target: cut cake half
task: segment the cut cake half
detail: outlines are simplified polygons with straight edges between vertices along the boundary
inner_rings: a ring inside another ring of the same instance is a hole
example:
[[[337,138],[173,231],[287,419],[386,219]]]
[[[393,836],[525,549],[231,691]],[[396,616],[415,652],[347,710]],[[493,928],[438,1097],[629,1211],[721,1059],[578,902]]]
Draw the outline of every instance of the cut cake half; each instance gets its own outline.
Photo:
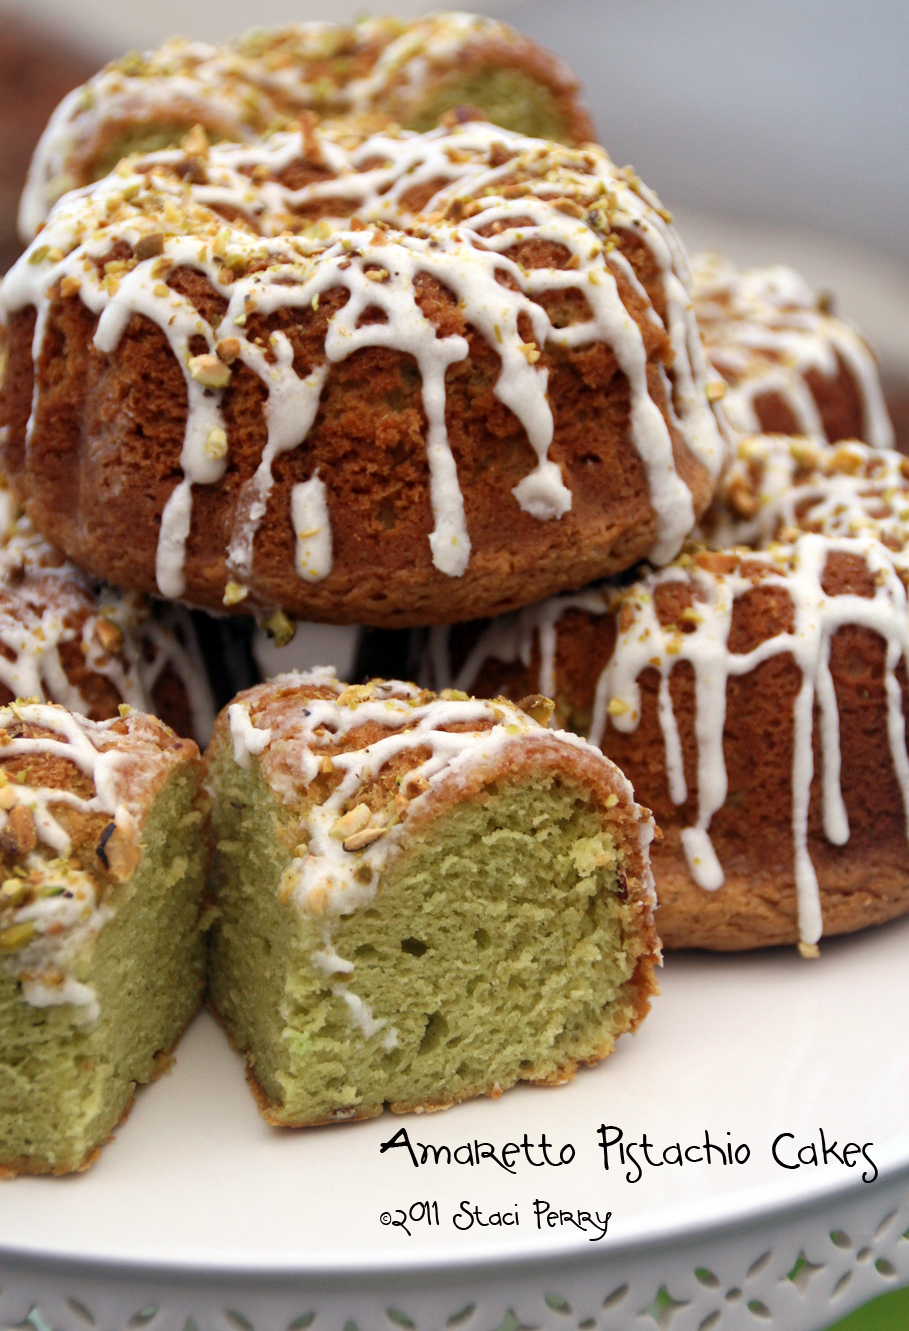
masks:
[[[154,717],[135,712],[99,724],[54,705],[20,701],[0,709],[0,1176],[21,1173],[64,1173],[87,1168],[132,1103],[136,1084],[152,1080],[201,1001],[205,957],[199,922],[203,880],[204,843],[199,786],[201,766],[197,748]]]
[[[588,743],[548,729],[514,704],[435,694],[395,681],[345,687],[328,670],[285,675],[240,695],[220,716],[207,762],[216,803],[211,1000],[235,1044],[247,1057],[250,1080],[263,1113],[274,1124],[299,1126],[370,1117],[382,1112],[438,1109],[476,1095],[497,1095],[520,1080],[557,1085],[610,1053],[620,1035],[635,1028],[648,1011],[659,953],[647,849],[654,827],[619,770]],[[546,699],[526,701],[546,715]]]

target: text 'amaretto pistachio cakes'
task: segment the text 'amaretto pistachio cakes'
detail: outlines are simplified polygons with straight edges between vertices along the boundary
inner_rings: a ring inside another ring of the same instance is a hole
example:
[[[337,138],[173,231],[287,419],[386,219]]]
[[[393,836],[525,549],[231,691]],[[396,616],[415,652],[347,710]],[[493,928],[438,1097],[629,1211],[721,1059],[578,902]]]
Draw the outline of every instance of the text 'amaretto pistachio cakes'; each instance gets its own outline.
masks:
[[[211,986],[214,1005],[235,1044],[247,1055],[250,1081],[265,1117],[274,1124],[299,1126],[371,1117],[388,1105],[397,1112],[438,1109],[475,1095],[498,1095],[519,1080],[555,1085],[610,1054],[619,1035],[636,1027],[648,1011],[659,954],[647,849],[654,827],[619,770],[587,742],[548,729],[516,705],[451,692],[441,696],[392,680],[345,688],[329,670],[285,675],[240,695],[219,717],[207,764],[215,799],[215,902]],[[548,716],[548,704],[541,698],[523,704]]]
[[[110,721],[94,722],[56,705],[19,701],[0,709],[0,1176],[21,1173],[66,1173],[87,1167],[130,1106],[136,1084],[151,1081],[200,1003],[205,958],[199,921],[203,876],[202,810],[197,796],[201,766],[196,746],[153,717],[134,712]]]

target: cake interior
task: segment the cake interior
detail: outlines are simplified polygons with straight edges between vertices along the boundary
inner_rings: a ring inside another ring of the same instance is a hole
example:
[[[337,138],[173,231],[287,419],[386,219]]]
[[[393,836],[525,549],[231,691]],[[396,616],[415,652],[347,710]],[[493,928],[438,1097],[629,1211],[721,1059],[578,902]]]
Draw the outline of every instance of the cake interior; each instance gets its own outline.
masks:
[[[407,127],[420,132],[431,130],[445,113],[459,106],[475,106],[482,109],[486,120],[493,124],[533,137],[561,142],[566,138],[566,123],[556,95],[524,69],[504,66],[499,67],[482,66],[456,71],[440,81],[425,99],[418,113],[407,122]]]
[[[479,798],[448,806],[431,821],[426,839],[405,838],[399,855],[388,862],[373,900],[344,917],[308,913],[278,891],[292,855],[285,845],[293,811],[278,801],[255,764],[249,771],[234,765],[226,745],[211,768],[217,795],[216,903],[211,985],[214,1003],[235,1044],[244,1052],[265,1114],[274,1123],[303,1124],[376,1115],[384,1108],[440,1107],[477,1094],[497,1094],[519,1080],[564,1082],[580,1063],[608,1055],[618,1035],[634,1026],[642,1011],[634,976],[638,956],[637,907],[628,903],[612,837],[590,792],[560,776],[541,774],[488,787]]]
[[[39,1008],[26,1004],[11,965],[0,965],[0,1166],[26,1172],[61,1173],[85,1167],[130,1107],[136,1084],[150,1081],[165,1066],[166,1057],[199,1005],[204,975],[204,956],[199,921],[203,865],[199,810],[194,807],[197,773],[175,772],[158,793],[141,830],[142,858],[132,878],[104,898],[115,912],[93,940],[77,952],[70,973],[94,990],[100,1013],[94,1026],[85,1025],[86,1008],[68,1004]]]

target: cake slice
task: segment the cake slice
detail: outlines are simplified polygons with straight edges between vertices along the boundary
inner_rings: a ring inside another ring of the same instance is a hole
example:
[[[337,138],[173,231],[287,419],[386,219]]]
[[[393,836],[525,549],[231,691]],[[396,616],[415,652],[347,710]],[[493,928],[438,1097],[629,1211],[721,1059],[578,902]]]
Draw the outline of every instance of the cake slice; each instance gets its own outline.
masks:
[[[406,683],[378,681],[347,688],[324,670],[283,676],[243,693],[220,715],[206,763],[213,794],[215,916],[210,984],[213,1003],[234,1043],[247,1056],[250,1081],[264,1116],[274,1124],[299,1126],[371,1117],[387,1106],[398,1112],[439,1109],[475,1095],[497,1096],[519,1080],[556,1085],[611,1053],[618,1036],[635,1028],[648,1011],[659,953],[647,849],[654,827],[619,770],[584,740],[549,730],[515,704],[421,691]],[[548,719],[547,700],[536,697],[524,706]]]
[[[201,764],[196,746],[153,717],[131,711],[119,719],[97,723],[55,705],[19,701],[0,709],[0,1174],[65,1173],[87,1167],[131,1105],[136,1084],[152,1080],[200,1003],[204,976],[204,951],[199,923],[204,851],[199,783]]]

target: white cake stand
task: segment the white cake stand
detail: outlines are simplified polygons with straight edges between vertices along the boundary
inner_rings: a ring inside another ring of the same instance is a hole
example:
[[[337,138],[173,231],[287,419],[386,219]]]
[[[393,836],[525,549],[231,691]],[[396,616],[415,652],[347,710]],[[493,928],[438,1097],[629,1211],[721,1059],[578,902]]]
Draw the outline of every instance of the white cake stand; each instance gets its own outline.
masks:
[[[909,1275],[909,920],[824,945],[820,961],[804,962],[793,949],[741,956],[671,955],[663,974],[663,995],[637,1037],[623,1040],[613,1058],[559,1090],[524,1088],[436,1116],[385,1117],[362,1124],[296,1132],[271,1130],[257,1116],[238,1061],[209,1017],[201,1017],[181,1044],[173,1073],[142,1094],[132,1115],[90,1173],[70,1179],[19,1179],[0,1184],[0,1326],[28,1325],[28,1331],[141,1328],[153,1331],[395,1331],[515,1331],[527,1327],[557,1331],[734,1331],[817,1331]],[[612,1149],[606,1170],[599,1127],[653,1143],[640,1175]],[[821,1150],[821,1131],[840,1155],[849,1141],[868,1148],[854,1163],[810,1163],[810,1144]],[[531,1148],[511,1153],[512,1174],[492,1159],[466,1163],[468,1143],[489,1143],[498,1155],[526,1136]],[[738,1147],[739,1163],[703,1162],[705,1132],[715,1144]],[[415,1165],[406,1145],[380,1150],[403,1127],[419,1161],[427,1145],[426,1162]],[[558,1165],[535,1164],[544,1134]],[[603,1236],[578,1212],[610,1216]],[[487,1223],[517,1212],[517,1226]],[[564,1212],[576,1219],[552,1226],[548,1217]],[[674,1164],[676,1143],[689,1160]],[[459,1155],[448,1165],[443,1146]]]

